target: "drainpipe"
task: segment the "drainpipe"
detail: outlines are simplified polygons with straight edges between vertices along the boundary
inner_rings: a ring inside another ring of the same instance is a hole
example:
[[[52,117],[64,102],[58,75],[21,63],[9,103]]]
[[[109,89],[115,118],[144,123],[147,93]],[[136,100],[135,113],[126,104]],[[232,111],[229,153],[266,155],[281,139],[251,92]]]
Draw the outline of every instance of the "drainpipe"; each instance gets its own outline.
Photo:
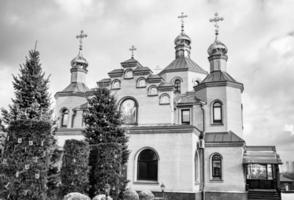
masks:
[[[201,171],[202,171],[201,175],[202,175],[201,179],[201,183],[200,187],[201,191],[201,199],[204,200],[205,200],[205,139],[205,111],[203,107],[205,104],[205,102],[201,102],[200,105],[202,112],[203,121],[203,125],[202,130],[199,137],[200,141],[200,145],[201,159],[202,163],[201,164]]]

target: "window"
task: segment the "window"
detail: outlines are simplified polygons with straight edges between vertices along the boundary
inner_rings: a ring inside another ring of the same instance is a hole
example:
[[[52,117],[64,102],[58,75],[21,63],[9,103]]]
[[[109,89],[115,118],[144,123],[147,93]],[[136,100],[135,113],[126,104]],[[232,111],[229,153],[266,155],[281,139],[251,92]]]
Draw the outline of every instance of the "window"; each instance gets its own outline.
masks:
[[[71,128],[74,128],[74,125],[77,112],[78,111],[74,110],[72,116]]]
[[[217,101],[213,103],[213,109],[212,107],[213,111],[213,123],[223,123],[222,116],[222,103],[219,101]]]
[[[122,120],[124,124],[136,124],[137,122],[137,104],[135,100],[130,98],[126,98],[128,99],[123,100],[120,106],[120,113],[121,111]]]
[[[156,96],[157,94],[157,90],[156,86],[150,86],[148,89],[148,96]]]
[[[177,79],[174,81],[175,93],[181,93],[181,80],[180,79]]]
[[[137,85],[135,85],[139,88],[142,88],[146,87],[146,82],[144,78],[139,78],[137,81]]]
[[[120,89],[121,87],[121,85],[120,80],[113,80],[111,87],[113,89]]]
[[[213,181],[214,180],[221,180],[222,178],[222,156],[220,154],[217,153],[213,154],[213,155],[211,159],[211,172],[213,173],[211,173]]]
[[[61,127],[65,127],[63,128],[67,127],[69,118],[69,110],[65,108],[64,108],[61,113]]]
[[[126,70],[125,73],[124,77],[125,79],[129,79],[133,78],[133,74],[132,70],[128,69],[130,70]]]
[[[162,105],[169,105],[170,103],[170,98],[168,94],[162,94],[159,99],[159,104]]]
[[[190,125],[190,109],[185,109],[181,110],[181,123],[183,124]]]
[[[146,149],[141,152],[140,153],[138,157],[137,174],[137,180],[158,181],[158,157],[156,153],[152,150],[150,149]]]

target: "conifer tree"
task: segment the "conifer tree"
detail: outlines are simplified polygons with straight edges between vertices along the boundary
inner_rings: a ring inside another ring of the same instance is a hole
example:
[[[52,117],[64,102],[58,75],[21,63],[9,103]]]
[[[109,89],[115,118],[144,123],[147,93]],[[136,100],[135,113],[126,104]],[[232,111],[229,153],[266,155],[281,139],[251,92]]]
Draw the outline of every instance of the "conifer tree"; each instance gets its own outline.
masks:
[[[32,199],[37,200],[46,198],[48,171],[48,167],[55,142],[52,132],[51,114],[50,105],[50,99],[48,89],[49,77],[45,78],[45,74],[42,70],[39,57],[39,52],[36,49],[29,51],[29,55],[24,64],[20,66],[20,74],[17,76],[13,76],[13,85],[15,92],[15,98],[12,99],[12,105],[9,106],[9,110],[2,110],[2,120],[5,124],[7,135],[5,143],[4,153],[0,160],[0,187],[3,188],[0,195],[7,199]]]
[[[107,183],[111,186],[112,189],[110,195],[115,199],[121,198],[121,194],[124,192],[127,181],[123,170],[127,162],[129,153],[127,146],[128,139],[125,134],[124,129],[121,128],[121,116],[119,111],[117,108],[117,104],[115,98],[111,95],[109,90],[104,88],[98,88],[94,93],[92,97],[88,99],[88,113],[87,111],[84,118],[85,120],[86,128],[84,132],[87,142],[89,142],[91,148],[89,162],[90,167],[91,167],[89,179],[90,183],[90,196],[92,197],[100,193],[104,193],[104,188]]]
[[[17,76],[13,75],[13,85],[15,92],[15,98],[12,99],[12,105],[9,105],[9,110],[2,109],[3,122],[8,125],[10,121],[20,119],[50,119],[51,112],[50,109],[50,96],[48,91],[49,83],[49,77],[45,77],[45,73],[43,71],[41,67],[39,53],[36,49],[29,51],[29,55],[26,60],[25,64],[20,65],[20,72]]]
[[[89,184],[88,178],[88,174],[89,168],[88,164],[89,158],[89,153],[90,151],[88,142],[71,139],[72,140],[66,140],[64,147],[64,153],[62,161],[61,176],[61,181],[62,197],[71,192],[78,192],[84,194],[88,192],[88,182]]]

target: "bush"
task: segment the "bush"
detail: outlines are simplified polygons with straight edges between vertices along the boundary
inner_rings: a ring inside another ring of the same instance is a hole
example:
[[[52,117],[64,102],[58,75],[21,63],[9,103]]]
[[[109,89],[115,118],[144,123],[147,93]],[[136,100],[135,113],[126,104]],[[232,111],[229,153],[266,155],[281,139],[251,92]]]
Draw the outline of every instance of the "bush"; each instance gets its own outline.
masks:
[[[139,200],[139,196],[137,192],[134,190],[130,188],[128,188],[128,190],[127,188],[123,194],[123,199],[126,200]]]
[[[154,195],[151,191],[147,190],[146,190],[139,192],[139,196],[140,200],[154,200]]]
[[[88,183],[89,185],[88,177],[88,173],[89,169],[88,165],[89,155],[90,148],[88,143],[84,141],[80,141],[72,139],[73,140],[66,140],[64,147],[64,155],[62,161],[61,175],[62,193],[64,195],[70,192],[75,192],[88,193]]]

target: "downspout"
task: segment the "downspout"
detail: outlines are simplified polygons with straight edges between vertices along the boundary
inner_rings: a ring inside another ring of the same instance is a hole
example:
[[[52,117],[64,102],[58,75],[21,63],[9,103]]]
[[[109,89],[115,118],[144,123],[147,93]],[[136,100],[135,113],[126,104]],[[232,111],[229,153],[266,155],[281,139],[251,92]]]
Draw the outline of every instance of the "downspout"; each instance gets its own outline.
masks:
[[[203,107],[205,104],[204,102],[201,102],[200,105],[202,112],[203,121],[203,125],[202,130],[199,137],[200,141],[201,162],[202,160],[201,167],[202,174],[201,183],[201,194],[202,192],[201,199],[204,200],[205,200],[205,111]]]

